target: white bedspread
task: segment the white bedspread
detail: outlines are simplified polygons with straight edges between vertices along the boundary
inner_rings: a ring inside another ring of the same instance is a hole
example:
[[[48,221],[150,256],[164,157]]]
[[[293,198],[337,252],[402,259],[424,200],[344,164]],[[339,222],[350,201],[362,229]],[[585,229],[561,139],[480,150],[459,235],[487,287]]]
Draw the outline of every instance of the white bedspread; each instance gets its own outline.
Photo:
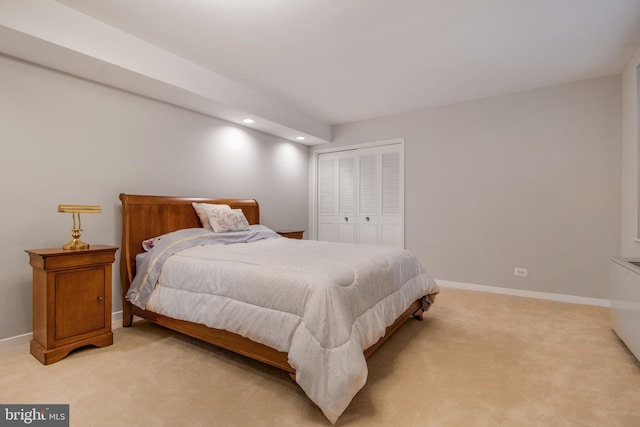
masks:
[[[383,336],[386,328],[414,301],[425,295],[438,292],[438,287],[411,252],[388,247],[344,244],[282,238],[273,238],[254,242],[198,246],[178,252],[167,260],[146,309],[164,315],[230,331],[288,353],[290,365],[296,370],[296,381],[333,424],[367,381],[367,365],[362,351]]]

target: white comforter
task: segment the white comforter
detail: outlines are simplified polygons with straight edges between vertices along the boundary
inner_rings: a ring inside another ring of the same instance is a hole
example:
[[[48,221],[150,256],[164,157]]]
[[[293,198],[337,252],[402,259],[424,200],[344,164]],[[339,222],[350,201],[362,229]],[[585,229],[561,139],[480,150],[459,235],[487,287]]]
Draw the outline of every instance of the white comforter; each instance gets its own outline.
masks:
[[[189,248],[169,257],[163,267],[158,283],[145,308],[157,313],[230,331],[288,353],[290,365],[296,370],[296,381],[333,424],[366,382],[368,368],[362,351],[384,335],[386,328],[414,301],[425,295],[438,292],[438,287],[410,251],[386,247],[344,244],[282,238],[272,238],[248,243],[214,244]]]

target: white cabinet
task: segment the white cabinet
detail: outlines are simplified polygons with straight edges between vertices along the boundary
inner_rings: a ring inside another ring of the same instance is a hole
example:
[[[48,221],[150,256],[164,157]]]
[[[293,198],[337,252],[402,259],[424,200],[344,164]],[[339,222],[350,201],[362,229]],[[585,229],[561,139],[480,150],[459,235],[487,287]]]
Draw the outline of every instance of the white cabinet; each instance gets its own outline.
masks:
[[[610,309],[613,327],[619,337],[627,346],[636,357],[640,361],[640,268],[630,262],[634,260],[619,258],[614,258],[611,263],[610,278],[610,292],[611,304]]]
[[[404,247],[404,208],[403,144],[398,143],[385,145],[318,154],[317,162],[317,240],[384,245]]]

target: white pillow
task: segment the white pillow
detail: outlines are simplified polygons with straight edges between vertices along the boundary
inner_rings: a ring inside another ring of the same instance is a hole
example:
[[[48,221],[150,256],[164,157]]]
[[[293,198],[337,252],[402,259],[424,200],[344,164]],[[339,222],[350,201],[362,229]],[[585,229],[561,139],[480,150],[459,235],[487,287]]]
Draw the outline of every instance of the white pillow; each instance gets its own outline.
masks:
[[[203,228],[210,230],[213,230],[208,217],[207,212],[214,210],[231,210],[230,205],[219,204],[197,203],[193,202],[192,205],[196,212],[202,224]]]
[[[249,229],[249,224],[241,209],[215,209],[213,210],[208,210],[207,213],[210,224],[216,233],[234,231],[241,231]]]

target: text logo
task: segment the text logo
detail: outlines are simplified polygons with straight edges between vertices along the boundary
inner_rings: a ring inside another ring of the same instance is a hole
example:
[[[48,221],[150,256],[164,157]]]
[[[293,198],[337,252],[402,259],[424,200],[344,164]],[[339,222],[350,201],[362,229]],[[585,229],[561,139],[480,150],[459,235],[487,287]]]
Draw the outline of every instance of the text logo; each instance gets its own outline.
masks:
[[[9,426],[38,426],[47,427],[51,426],[58,427],[69,427],[69,404],[63,404],[47,405],[19,404],[4,405],[0,404],[0,427]]]

